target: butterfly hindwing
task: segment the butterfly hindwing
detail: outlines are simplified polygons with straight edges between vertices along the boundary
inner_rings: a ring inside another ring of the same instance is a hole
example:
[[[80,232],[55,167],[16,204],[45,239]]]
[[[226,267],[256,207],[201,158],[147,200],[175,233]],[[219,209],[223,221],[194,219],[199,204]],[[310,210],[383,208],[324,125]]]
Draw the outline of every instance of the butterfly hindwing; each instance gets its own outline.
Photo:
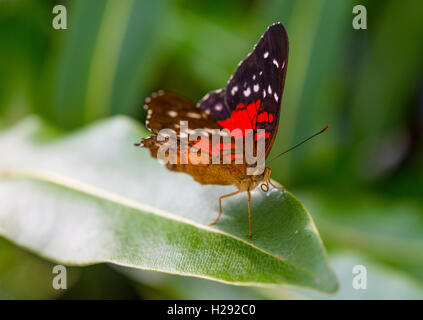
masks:
[[[200,164],[192,165],[191,163],[185,164],[181,164],[181,157],[185,157],[187,153],[182,153],[178,150],[176,163],[166,163],[166,167],[171,171],[182,172],[189,174],[198,182],[202,184],[229,185],[233,184],[234,179],[241,179],[244,177],[246,168],[244,164],[222,164],[218,166],[210,164]],[[157,159],[159,148],[167,141],[159,141],[158,136],[154,135],[142,140],[141,146],[149,149],[153,157]]]
[[[193,179],[201,184],[230,185],[234,184],[234,179],[242,179],[245,174],[245,165],[241,164],[237,165],[231,164],[222,164],[218,166],[210,164],[198,164],[194,165],[190,164],[180,164],[180,157],[177,163],[166,163],[166,167],[171,171],[182,172],[191,175]],[[145,147],[150,149],[152,156],[157,157],[158,150],[163,143],[163,142],[157,140],[157,136],[152,136],[143,141]]]

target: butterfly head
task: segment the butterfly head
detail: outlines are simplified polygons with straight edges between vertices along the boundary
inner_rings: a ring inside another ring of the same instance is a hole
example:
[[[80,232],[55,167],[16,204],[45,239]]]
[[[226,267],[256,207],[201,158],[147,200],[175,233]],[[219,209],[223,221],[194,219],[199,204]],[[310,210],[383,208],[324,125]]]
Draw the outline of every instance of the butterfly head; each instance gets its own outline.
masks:
[[[271,168],[269,167],[265,167],[264,171],[260,170],[257,170],[255,174],[254,172],[253,175],[248,176],[248,178],[242,181],[239,186],[238,186],[240,190],[245,191],[250,190],[250,191],[257,187],[260,183],[267,181],[270,179],[271,172]]]
[[[252,176],[253,181],[259,183],[263,181],[267,181],[270,177],[271,173],[271,168],[266,166],[264,171],[260,173],[258,172]]]

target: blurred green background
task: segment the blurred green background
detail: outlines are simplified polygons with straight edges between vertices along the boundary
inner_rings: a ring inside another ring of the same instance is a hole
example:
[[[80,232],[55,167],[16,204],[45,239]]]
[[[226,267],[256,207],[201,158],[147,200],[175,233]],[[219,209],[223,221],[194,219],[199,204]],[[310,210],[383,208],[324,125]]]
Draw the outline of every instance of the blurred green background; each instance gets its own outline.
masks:
[[[0,128],[8,127],[31,114],[37,114],[64,131],[74,130],[98,119],[124,113],[144,122],[143,99],[153,91],[163,89],[179,92],[196,102],[207,92],[224,86],[240,60],[244,58],[270,23],[281,21],[286,26],[291,44],[279,132],[272,153],[279,152],[328,124],[332,127],[325,135],[272,163],[273,178],[283,184],[303,201],[315,220],[340,281],[340,292],[332,296],[294,288],[261,289],[229,286],[208,281],[126,269],[108,265],[73,268],[68,290],[62,292],[51,289],[52,264],[0,238],[0,298],[170,298],[183,299],[196,298],[269,299],[292,298],[423,298],[423,2],[418,0],[394,1],[312,0],[258,1],[191,0],[155,1],[129,0],[10,1],[2,0],[0,7]],[[361,292],[351,289],[352,267],[357,264],[368,266],[368,290]],[[64,4],[68,11],[68,30],[52,29],[52,7],[57,4]],[[367,7],[367,30],[353,30],[352,7],[361,3]]]

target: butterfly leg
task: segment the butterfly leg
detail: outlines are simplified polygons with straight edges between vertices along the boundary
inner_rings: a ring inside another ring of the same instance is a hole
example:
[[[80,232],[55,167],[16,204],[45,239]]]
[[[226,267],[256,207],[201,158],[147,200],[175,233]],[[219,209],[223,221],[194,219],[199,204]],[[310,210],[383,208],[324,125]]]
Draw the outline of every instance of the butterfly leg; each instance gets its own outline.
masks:
[[[249,220],[249,233],[248,237],[251,238],[252,234],[252,222],[251,205],[251,194],[249,190],[247,190],[248,194],[248,204]]]
[[[219,198],[219,213],[216,219],[210,223],[209,224],[209,225],[213,225],[217,223],[221,216],[222,212],[222,208],[221,203],[222,199],[228,197],[238,194],[241,191],[237,191],[235,192],[221,196]]]
[[[274,185],[270,180],[271,179],[267,180],[267,181],[272,187],[276,189],[285,191],[286,189],[283,185],[282,188],[280,188]]]

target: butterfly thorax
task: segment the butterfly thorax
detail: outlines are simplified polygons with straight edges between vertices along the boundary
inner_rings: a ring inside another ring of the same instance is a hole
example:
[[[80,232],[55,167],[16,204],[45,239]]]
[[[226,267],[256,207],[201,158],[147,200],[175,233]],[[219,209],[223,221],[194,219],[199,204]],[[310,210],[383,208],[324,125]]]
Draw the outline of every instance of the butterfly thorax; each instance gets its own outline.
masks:
[[[270,167],[266,167],[263,173],[257,174],[249,175],[242,179],[238,180],[235,184],[239,191],[251,191],[256,188],[259,184],[266,181],[270,179],[271,169]]]

